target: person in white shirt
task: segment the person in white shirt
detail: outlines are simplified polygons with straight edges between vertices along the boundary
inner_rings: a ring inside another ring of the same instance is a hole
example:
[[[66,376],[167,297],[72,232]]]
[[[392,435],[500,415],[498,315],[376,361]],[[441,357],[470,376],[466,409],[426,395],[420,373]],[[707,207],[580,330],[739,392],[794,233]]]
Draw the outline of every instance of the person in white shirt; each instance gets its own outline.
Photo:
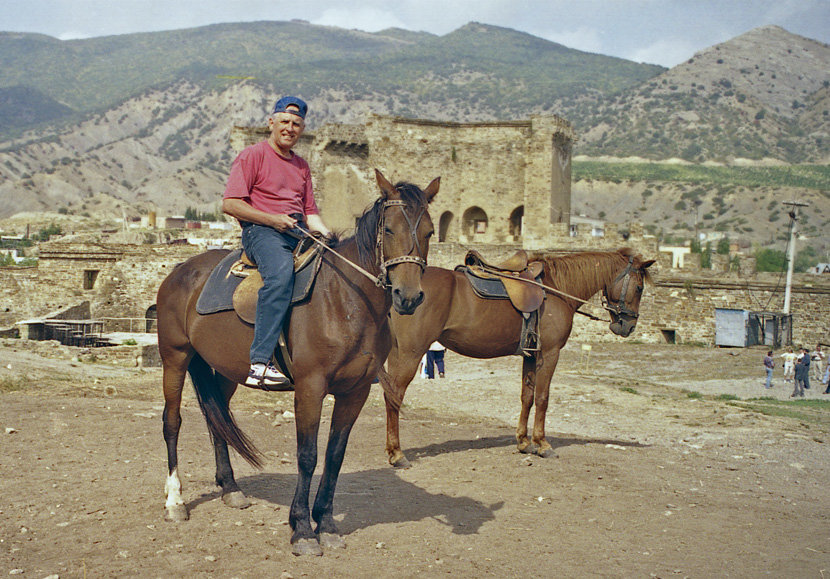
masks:
[[[812,366],[815,379],[820,381],[823,376],[824,365],[826,357],[825,353],[821,350],[821,344],[817,345],[815,350],[812,354],[811,361],[812,359]]]
[[[784,382],[792,382],[794,373],[794,366],[796,355],[793,351],[793,347],[788,347],[786,351],[779,356],[783,359],[783,366]]]
[[[434,379],[434,374],[435,366],[437,366],[440,378],[445,378],[445,373],[444,356],[446,348],[436,340],[430,346],[426,356],[426,373],[428,379]]]

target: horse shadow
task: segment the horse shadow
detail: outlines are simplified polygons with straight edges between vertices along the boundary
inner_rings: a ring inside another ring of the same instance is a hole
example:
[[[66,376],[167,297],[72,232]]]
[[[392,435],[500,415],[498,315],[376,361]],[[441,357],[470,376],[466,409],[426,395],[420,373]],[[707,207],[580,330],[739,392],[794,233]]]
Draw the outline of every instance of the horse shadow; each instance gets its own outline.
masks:
[[[449,453],[501,448],[516,447],[516,437],[512,435],[499,435],[472,439],[459,439],[449,440],[418,447],[405,449],[405,453],[411,462],[415,462],[420,459],[435,457]],[[609,445],[637,448],[646,448],[650,445],[635,442],[610,439],[595,439],[572,437],[548,437],[547,439],[554,451],[571,446],[583,446],[592,444]],[[535,456],[531,454],[527,456]]]
[[[383,468],[340,474],[335,497],[335,514],[341,534],[346,535],[358,530],[382,524],[411,522],[426,519],[432,519],[451,528],[452,534],[467,535],[476,534],[485,523],[495,520],[495,513],[504,506],[503,500],[489,505],[469,497],[455,497],[442,493],[432,493],[400,478],[393,468]],[[250,498],[284,507],[290,507],[292,501],[297,480],[296,473],[260,473],[238,479],[239,488]],[[188,509],[192,510],[202,504],[221,497],[221,492],[217,490],[202,495],[188,503]],[[320,475],[314,475],[311,489],[316,489],[319,484]]]

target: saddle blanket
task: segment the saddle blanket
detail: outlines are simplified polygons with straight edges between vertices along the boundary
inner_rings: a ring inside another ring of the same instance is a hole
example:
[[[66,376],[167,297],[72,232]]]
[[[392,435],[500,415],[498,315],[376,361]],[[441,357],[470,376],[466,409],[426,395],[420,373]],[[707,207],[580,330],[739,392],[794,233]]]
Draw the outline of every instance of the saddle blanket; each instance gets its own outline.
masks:
[[[197,300],[196,309],[197,313],[205,315],[235,309],[243,320],[253,324],[255,314],[257,293],[262,284],[261,278],[256,270],[251,267],[249,277],[241,277],[231,272],[232,267],[238,262],[242,254],[242,248],[233,251],[220,261],[211,273]],[[304,261],[295,275],[291,306],[306,299],[310,295],[321,262],[319,252],[314,258]],[[241,296],[237,293],[235,303],[234,294],[243,282],[247,282]]]

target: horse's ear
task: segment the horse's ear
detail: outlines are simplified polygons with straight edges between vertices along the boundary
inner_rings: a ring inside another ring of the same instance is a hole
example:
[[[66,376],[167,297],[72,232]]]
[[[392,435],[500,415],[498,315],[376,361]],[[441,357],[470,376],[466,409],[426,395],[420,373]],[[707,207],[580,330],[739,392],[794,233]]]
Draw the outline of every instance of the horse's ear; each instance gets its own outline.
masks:
[[[378,169],[375,169],[375,174],[377,183],[381,191],[383,199],[387,199],[395,193],[395,189],[393,185],[388,181]]]
[[[431,203],[435,196],[438,192],[440,184],[440,176],[434,179],[427,187],[424,191],[428,203]]]
[[[656,260],[652,260],[649,260],[642,263],[641,268],[642,269],[644,270],[648,268],[656,262]]]

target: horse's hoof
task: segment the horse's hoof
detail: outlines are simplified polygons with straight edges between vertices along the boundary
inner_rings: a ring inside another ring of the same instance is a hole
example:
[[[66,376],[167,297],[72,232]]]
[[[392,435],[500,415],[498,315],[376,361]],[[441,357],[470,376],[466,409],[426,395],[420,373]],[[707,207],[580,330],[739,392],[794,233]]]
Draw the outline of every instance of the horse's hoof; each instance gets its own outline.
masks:
[[[402,453],[396,458],[390,457],[389,463],[395,468],[400,469],[407,469],[412,466],[409,460]]]
[[[541,449],[537,452],[537,456],[544,458],[558,458],[558,454],[551,448],[547,448],[543,450]]]
[[[238,509],[244,509],[250,506],[251,504],[250,500],[240,491],[234,491],[223,495],[222,496],[222,500],[227,506]]]
[[[333,533],[323,533],[318,535],[319,545],[325,549],[344,549],[346,545],[345,541],[340,535]]]
[[[519,444],[517,448],[521,453],[526,454],[537,454],[538,448],[537,446],[531,443],[527,443],[525,444]]]
[[[178,505],[167,506],[165,509],[165,521],[172,522],[182,522],[189,519],[189,515],[186,506],[183,504],[176,504]]]
[[[319,556],[323,556],[323,551],[320,545],[316,539],[299,539],[292,545],[292,554],[296,556],[304,556],[308,555]]]

